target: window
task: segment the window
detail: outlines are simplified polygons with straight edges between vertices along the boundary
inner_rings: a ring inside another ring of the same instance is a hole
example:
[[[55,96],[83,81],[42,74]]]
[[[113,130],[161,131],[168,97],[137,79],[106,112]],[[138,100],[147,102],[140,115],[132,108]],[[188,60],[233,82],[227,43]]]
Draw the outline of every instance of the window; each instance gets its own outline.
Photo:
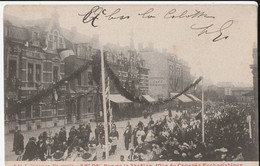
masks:
[[[34,87],[33,72],[34,74],[33,68],[33,64],[32,63],[28,63],[28,87]]]
[[[81,73],[79,73],[77,78],[78,82],[78,85],[81,85]]]
[[[53,35],[49,35],[49,40],[53,41]]]
[[[58,80],[58,66],[53,66],[53,82],[57,82]]]
[[[90,96],[88,98],[88,108],[87,106],[88,110],[89,113],[94,112],[92,111],[93,109],[92,110],[93,104],[93,98],[94,97]]]
[[[33,105],[33,118],[38,117],[40,117],[40,106],[38,105]]]
[[[53,48],[53,42],[52,41],[48,41],[48,48],[52,50]]]
[[[26,107],[25,117],[27,118],[31,118],[31,105],[30,105]]]
[[[88,75],[88,85],[93,85],[93,76],[91,72],[89,72]]]
[[[16,77],[17,73],[17,64],[16,60],[9,60],[9,77],[12,78]]]
[[[37,82],[41,82],[41,65],[37,64],[36,67],[36,80]]]

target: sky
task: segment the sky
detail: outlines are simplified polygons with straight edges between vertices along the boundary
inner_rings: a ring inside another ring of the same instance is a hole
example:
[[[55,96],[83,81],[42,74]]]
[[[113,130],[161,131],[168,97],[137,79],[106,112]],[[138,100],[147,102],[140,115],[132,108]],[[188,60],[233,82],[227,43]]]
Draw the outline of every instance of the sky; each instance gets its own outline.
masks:
[[[86,5],[46,6],[6,6],[3,13],[11,15],[24,19],[31,19],[50,18],[55,9],[59,15],[60,26],[69,29],[76,27],[78,32],[91,36],[94,34],[100,34],[100,40],[104,44],[108,42],[116,44],[118,43],[122,46],[127,46],[130,42],[130,33],[132,30],[135,48],[138,48],[138,43],[142,43],[145,47],[149,42],[153,43],[155,48],[159,50],[166,48],[169,52],[174,53],[177,57],[186,61],[191,69],[191,73],[195,76],[203,76],[215,84],[218,82],[231,82],[238,86],[247,85],[252,86],[253,78],[249,65],[253,63],[252,51],[254,43],[257,43],[257,7],[254,5],[170,5],[100,5],[105,11],[106,15],[112,14],[116,9],[120,8],[119,12],[112,17],[122,16],[129,17],[129,19],[110,19],[101,14],[95,22],[98,27],[94,27],[89,23],[82,23],[83,16],[79,16],[79,14],[83,15],[89,12],[95,5]],[[221,33],[217,32],[210,34],[205,34],[197,35],[203,30],[191,29],[191,25],[198,28],[213,25],[207,29],[207,32],[218,31],[222,25],[228,27],[222,30],[222,37],[229,36],[228,38],[213,42],[212,40]],[[199,11],[206,13],[209,18],[202,17],[196,18],[175,18],[165,19],[164,17],[170,10],[172,13],[166,16],[178,16],[186,12],[186,16],[193,14]],[[156,18],[142,18],[141,14],[149,10],[151,7],[154,11],[149,14]],[[230,20],[232,21],[232,25],[228,26]]]

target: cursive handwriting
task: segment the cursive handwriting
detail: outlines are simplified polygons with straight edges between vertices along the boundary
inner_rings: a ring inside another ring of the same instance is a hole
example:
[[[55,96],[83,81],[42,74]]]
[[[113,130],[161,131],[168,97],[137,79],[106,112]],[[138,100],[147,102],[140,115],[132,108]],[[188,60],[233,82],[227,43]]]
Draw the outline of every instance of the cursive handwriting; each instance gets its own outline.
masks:
[[[145,12],[143,13],[139,13],[138,15],[143,17],[141,18],[146,18],[150,19],[151,18],[155,18],[155,16],[154,15],[150,15],[150,12],[151,14],[154,10],[154,8],[151,8],[149,9]]]
[[[107,13],[107,10],[99,6],[94,6],[92,9],[85,14],[78,14],[79,16],[83,16],[82,22],[85,23],[92,23],[90,24],[94,27],[98,27],[97,26],[95,23],[95,21],[99,19],[100,15],[102,15],[109,18],[107,19],[109,20],[116,20],[114,19],[120,20],[129,19],[130,17],[131,16],[118,15],[118,14],[121,10],[122,9],[118,8],[110,14]]]
[[[229,36],[225,35],[227,36],[222,37],[223,33],[224,30],[228,28],[233,24],[233,20],[228,20],[230,21],[225,22],[219,29],[214,31],[210,31],[210,27],[211,28],[215,25],[213,24],[208,25],[210,26],[200,27],[195,27],[195,24],[191,25],[191,29],[197,30],[201,30],[199,34],[197,35],[200,36],[204,34],[219,34],[211,41],[216,42],[223,39],[228,39]]]
[[[119,20],[128,19],[131,17],[129,16],[120,15],[122,16],[116,16],[116,14],[117,14],[122,10],[120,8],[116,9],[113,13],[112,11],[112,14],[105,16],[108,17],[108,20],[119,19]]]
[[[181,18],[179,19],[184,18],[201,18],[199,17],[208,18],[213,18],[214,20],[215,16],[210,16],[204,12],[203,11],[195,10],[195,12],[191,14],[187,14],[190,12],[187,10],[184,11],[180,14],[176,14],[177,10],[175,9],[171,9],[170,11],[165,14],[164,18],[166,19]]]
[[[95,25],[95,21],[98,20],[99,15],[101,14],[105,15],[106,9],[101,8],[103,7],[98,6],[94,6],[90,11],[85,14],[78,14],[79,16],[83,16],[82,22],[85,23],[90,23],[91,21],[91,25],[94,27],[97,27],[97,25]]]

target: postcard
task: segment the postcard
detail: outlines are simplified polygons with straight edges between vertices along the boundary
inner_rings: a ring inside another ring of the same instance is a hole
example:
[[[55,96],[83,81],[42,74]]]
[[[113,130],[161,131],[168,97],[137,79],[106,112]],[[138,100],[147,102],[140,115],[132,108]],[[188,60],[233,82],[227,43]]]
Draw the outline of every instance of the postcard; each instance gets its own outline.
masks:
[[[6,2],[3,8],[2,30],[3,34],[2,53],[3,53],[2,66],[4,66],[2,99],[3,103],[2,111],[4,136],[4,158],[6,166],[153,166],[229,166],[258,165],[259,138],[258,131],[258,66],[257,17],[258,7],[256,3],[192,2],[188,3],[156,2],[124,2],[74,2],[37,3],[22,2],[16,3]]]

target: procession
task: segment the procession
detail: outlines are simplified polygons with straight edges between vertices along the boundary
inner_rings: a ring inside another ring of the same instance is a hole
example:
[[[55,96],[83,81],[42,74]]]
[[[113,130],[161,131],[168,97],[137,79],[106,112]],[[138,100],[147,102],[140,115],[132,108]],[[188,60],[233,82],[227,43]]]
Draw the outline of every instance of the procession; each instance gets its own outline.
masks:
[[[197,118],[198,111],[193,110],[181,111],[178,112],[165,110],[158,119],[153,119],[152,113],[144,123],[140,121],[134,125],[129,120],[125,125],[123,132],[119,135],[116,122],[111,125],[111,132],[109,125],[109,156],[117,155],[119,161],[125,161],[250,161],[254,159],[255,146],[250,138],[250,134],[246,117],[252,114],[252,107],[245,105],[225,105],[221,103],[212,108],[208,108],[205,112],[205,124],[206,142],[201,142],[201,119]],[[65,161],[95,161],[99,158],[105,158],[104,124],[100,123],[92,130],[90,124],[80,124],[78,127],[72,126],[67,134],[64,126],[58,133],[46,132],[41,133],[37,138],[33,137],[29,139],[27,144],[23,147],[24,141],[18,138],[23,136],[19,130],[15,133],[14,144],[15,153],[18,154],[18,160]],[[124,142],[125,146],[118,151],[117,145],[119,141]],[[97,156],[98,154],[103,156]]]

